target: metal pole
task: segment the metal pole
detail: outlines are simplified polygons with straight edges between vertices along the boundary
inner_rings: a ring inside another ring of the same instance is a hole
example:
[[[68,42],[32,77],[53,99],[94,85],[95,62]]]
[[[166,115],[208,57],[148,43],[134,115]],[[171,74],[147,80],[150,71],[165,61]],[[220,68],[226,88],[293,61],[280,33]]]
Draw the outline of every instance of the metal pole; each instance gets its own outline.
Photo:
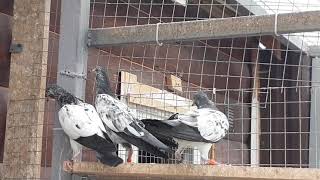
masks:
[[[86,77],[87,69],[88,49],[86,41],[87,33],[89,28],[90,0],[61,0],[61,15],[60,30],[59,53],[57,79],[57,84],[61,86],[79,98],[84,99],[85,95]],[[53,135],[53,144],[52,167],[52,179],[70,179],[72,178],[70,174],[64,172],[62,166],[63,161],[71,159],[71,150],[69,141],[60,126],[58,119],[55,120]],[[79,179],[81,178],[73,177],[73,179]]]
[[[310,124],[310,130],[309,157],[309,166],[312,168],[319,168],[320,166],[320,127],[319,112],[318,112],[320,104],[320,74],[320,58],[314,58],[312,61],[312,84],[311,97]]]

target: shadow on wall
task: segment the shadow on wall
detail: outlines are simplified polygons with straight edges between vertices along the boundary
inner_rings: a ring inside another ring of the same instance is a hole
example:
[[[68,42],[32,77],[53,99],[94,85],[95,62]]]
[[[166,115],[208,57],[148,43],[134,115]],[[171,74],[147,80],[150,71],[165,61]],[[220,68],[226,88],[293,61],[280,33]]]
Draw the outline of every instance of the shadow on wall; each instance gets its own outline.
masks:
[[[6,120],[7,108],[9,92],[8,88],[0,87],[0,162],[4,161],[3,160],[4,141],[5,135]]]
[[[13,0],[1,0],[0,3],[0,163],[3,161],[3,157],[4,143],[6,123],[7,109],[9,92],[8,88],[9,84],[10,62],[10,55],[9,50],[11,42],[11,31],[12,23],[11,23],[13,12]],[[1,172],[1,168],[0,166],[0,170]]]

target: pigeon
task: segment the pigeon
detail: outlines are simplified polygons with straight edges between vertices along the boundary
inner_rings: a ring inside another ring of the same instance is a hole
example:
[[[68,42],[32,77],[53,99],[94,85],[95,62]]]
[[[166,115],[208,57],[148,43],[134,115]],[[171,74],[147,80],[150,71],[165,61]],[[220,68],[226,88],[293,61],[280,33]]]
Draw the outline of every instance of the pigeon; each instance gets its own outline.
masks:
[[[73,156],[71,161],[77,160],[77,156],[79,156],[82,146],[89,148],[97,152],[97,156],[98,160],[102,163],[113,167],[117,166],[124,161],[116,155],[117,148],[110,139],[106,133],[106,130],[98,114],[93,106],[89,104],[82,102],[77,98],[73,95],[61,87],[57,85],[49,85],[46,90],[46,96],[56,99],[57,103],[58,103],[60,108],[58,114],[59,120],[63,130],[69,136],[70,140],[70,144],[73,151]],[[63,164],[69,169],[71,169],[72,162],[67,161]]]
[[[201,157],[201,164],[207,164],[214,165],[219,164],[213,159],[209,159],[208,155],[212,144],[217,142],[223,138],[227,134],[229,127],[229,123],[227,118],[225,114],[218,110],[214,103],[213,103],[203,91],[200,91],[194,94],[193,101],[193,105],[197,106],[197,110],[192,110],[184,114],[180,114],[176,113],[166,120],[146,119],[140,120],[145,124],[145,128],[154,135],[160,140],[173,138],[174,141],[178,143],[178,148],[175,153],[176,158],[180,161],[182,160],[181,154],[184,149],[188,147],[192,148],[196,147],[199,149]]]
[[[115,97],[115,95],[112,91],[110,85],[109,79],[106,71],[101,68],[103,67],[98,66],[91,71],[96,72],[96,94],[95,105],[96,109],[106,128],[112,141],[116,144],[122,144],[128,151],[128,156],[127,161],[128,163],[132,162],[132,155],[133,151],[131,145],[137,146],[141,150],[145,151],[162,158],[168,158],[168,153],[172,153],[172,147],[167,146],[156,138],[144,128],[144,124],[138,119],[135,116],[131,111],[128,106]]]

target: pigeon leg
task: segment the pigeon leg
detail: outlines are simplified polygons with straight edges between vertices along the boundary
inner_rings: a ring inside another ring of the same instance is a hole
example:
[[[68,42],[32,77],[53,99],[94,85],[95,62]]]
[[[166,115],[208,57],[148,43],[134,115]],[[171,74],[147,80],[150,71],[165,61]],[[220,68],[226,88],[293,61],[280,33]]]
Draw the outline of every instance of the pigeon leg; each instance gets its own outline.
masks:
[[[131,163],[132,161],[133,149],[131,144],[127,143],[123,143],[122,145],[128,152],[127,163]]]
[[[81,154],[80,156],[81,152],[80,150],[79,152],[75,153],[72,158],[72,161],[76,162],[80,162],[81,160]]]
[[[72,160],[70,161],[64,161],[63,164],[63,170],[69,173],[72,173],[73,168],[73,164]]]
[[[128,150],[128,154],[127,163],[131,163],[132,161],[133,150],[131,146]]]
[[[183,148],[180,146],[179,146],[175,153],[175,157],[179,163],[182,163],[182,151],[185,149]]]
[[[219,163],[213,159],[209,159],[211,160],[208,160],[207,164],[210,165],[219,165],[221,163]]]

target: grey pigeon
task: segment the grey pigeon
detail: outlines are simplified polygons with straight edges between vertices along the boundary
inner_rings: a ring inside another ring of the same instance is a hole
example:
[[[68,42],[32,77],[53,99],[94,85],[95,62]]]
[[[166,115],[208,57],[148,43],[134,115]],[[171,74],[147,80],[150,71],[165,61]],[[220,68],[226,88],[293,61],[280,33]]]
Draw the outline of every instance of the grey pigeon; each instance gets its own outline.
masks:
[[[135,116],[131,111],[128,106],[115,97],[115,94],[112,92],[108,76],[106,71],[99,66],[98,66],[93,70],[96,74],[96,95],[95,106],[99,115],[103,122],[112,141],[116,144],[121,144],[125,146],[129,153],[128,157],[127,162],[131,162],[132,152],[132,148],[131,144],[137,146],[141,150],[143,150],[160,157],[168,158],[168,154],[165,152],[172,152],[172,148],[167,146],[156,138],[144,128],[144,124],[139,120]]]

